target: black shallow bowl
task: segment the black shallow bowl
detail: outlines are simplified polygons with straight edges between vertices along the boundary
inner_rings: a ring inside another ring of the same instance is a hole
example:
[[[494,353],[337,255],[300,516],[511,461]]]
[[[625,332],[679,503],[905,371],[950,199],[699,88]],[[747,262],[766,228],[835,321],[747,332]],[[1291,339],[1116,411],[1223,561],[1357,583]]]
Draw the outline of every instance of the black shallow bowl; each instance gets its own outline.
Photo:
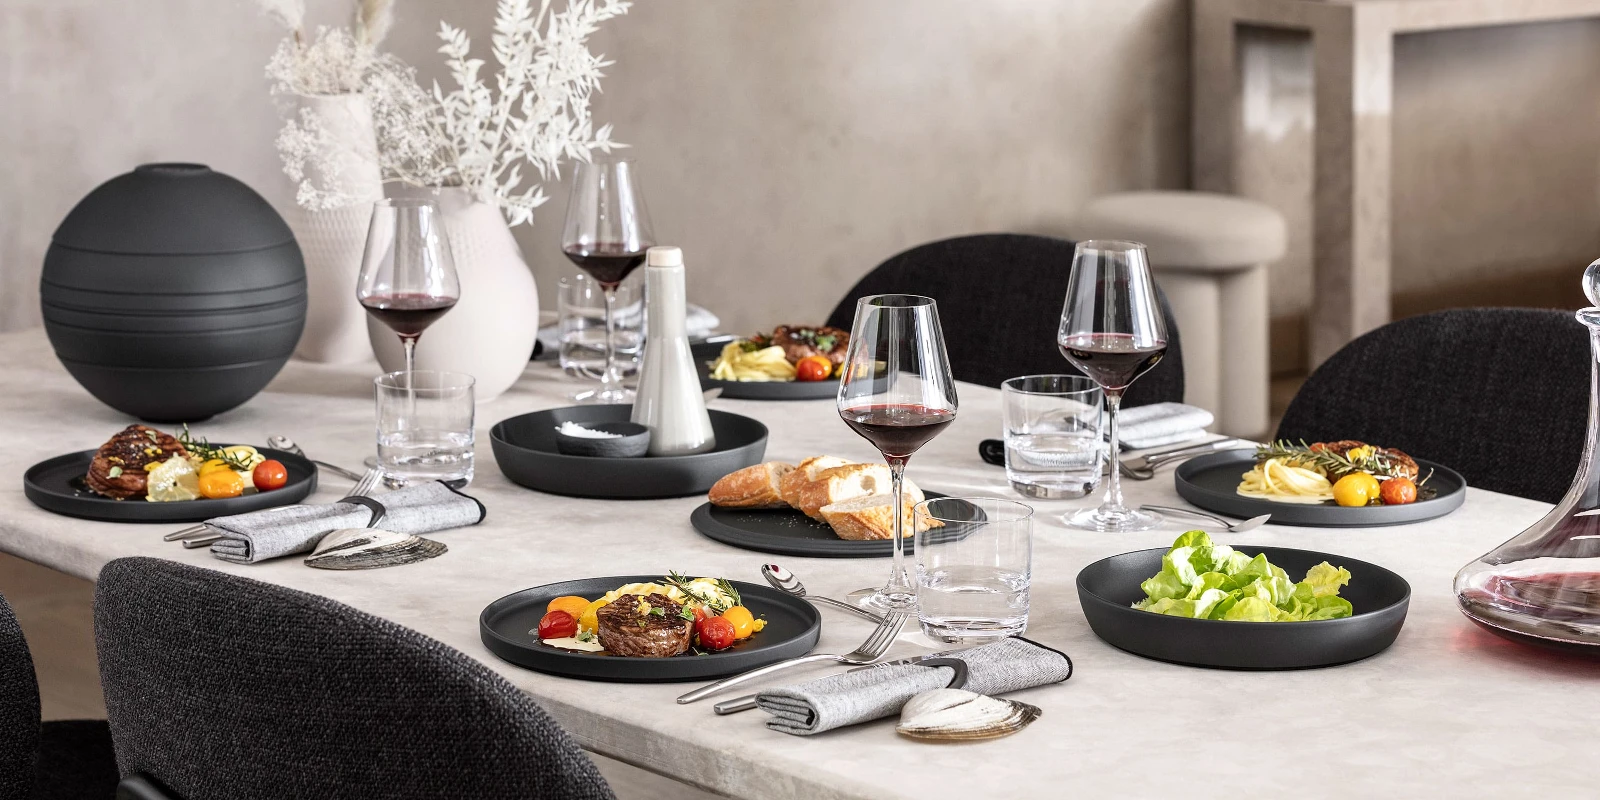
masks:
[[[705,502],[691,513],[690,522],[696,530],[710,539],[744,549],[773,554],[806,557],[839,558],[892,557],[893,540],[848,540],[839,538],[830,526],[795,509],[751,509],[721,508]],[[963,539],[976,528],[954,522],[931,532],[932,542],[941,543]],[[965,508],[961,518],[977,522],[987,518],[982,509],[969,504]],[[914,553],[914,538],[908,530],[905,537],[905,553]],[[927,499],[947,497],[937,492],[924,492]]]
[[[556,442],[558,451],[565,455],[599,458],[634,458],[646,456],[651,432],[648,427],[633,422],[606,422],[584,426],[591,430],[616,435],[611,437],[595,437],[575,436],[556,431]]]
[[[181,368],[108,367],[60,359],[70,375],[94,397],[114,409],[147,421],[162,423],[197,422],[232,409],[251,399],[273,379],[292,354],[286,352],[263,360],[223,366]]]
[[[716,441],[714,450],[694,455],[607,459],[565,455],[558,452],[556,428],[568,420],[583,424],[629,421],[632,405],[567,406],[516,416],[497,423],[489,434],[497,465],[509,480],[525,487],[554,494],[605,499],[635,499],[677,497],[705,493],[720,478],[739,469],[762,462],[769,430],[755,419],[713,409],[709,413]]]
[[[1429,476],[1426,484],[1437,491],[1436,497],[1404,505],[1355,507],[1341,507],[1331,503],[1313,505],[1278,502],[1239,495],[1236,490],[1242,474],[1254,467],[1254,453],[1236,450],[1199,456],[1180,465],[1175,473],[1175,487],[1179,495],[1199,508],[1242,519],[1271,513],[1273,524],[1318,527],[1372,527],[1407,524],[1443,516],[1460,507],[1465,499],[1466,480],[1457,471],[1431,461],[1416,459],[1423,477]]]
[[[723,651],[699,656],[691,653],[669,658],[636,658],[567,651],[541,644],[534,632],[550,600],[561,596],[576,595],[595,599],[623,585],[638,582],[660,582],[662,575],[633,575],[567,581],[531,588],[503,597],[488,605],[480,615],[480,636],[486,648],[505,661],[541,672],[580,679],[641,683],[689,681],[715,679],[806,654],[816,645],[820,632],[820,615],[810,604],[767,587],[738,581],[731,581],[752,614],[767,621],[765,629]]]
[[[1338,665],[1367,658],[1389,647],[1399,634],[1409,606],[1410,586],[1402,577],[1383,567],[1337,555],[1294,549],[1240,545],[1234,549],[1249,555],[1263,554],[1295,579],[1322,561],[1348,569],[1352,577],[1341,593],[1354,607],[1354,616],[1335,620],[1265,623],[1189,619],[1136,610],[1130,606],[1145,596],[1139,584],[1160,571],[1165,548],[1136,551],[1103,559],[1084,568],[1076,578],[1082,609],[1094,633],[1112,646],[1148,658],[1191,666],[1247,670],[1287,670]]]
[[[257,448],[264,456],[284,463],[288,481],[281,489],[233,498],[156,503],[140,499],[118,501],[98,495],[81,484],[95,451],[85,450],[48,459],[32,466],[24,474],[24,493],[29,500],[39,507],[57,514],[99,521],[139,523],[174,523],[197,522],[212,518],[298,503],[314,491],[317,484],[317,468],[301,456],[268,448]]]
[[[721,388],[723,397],[733,399],[768,400],[805,400],[836,399],[839,389],[839,381],[835,379],[820,381],[751,382],[718,380],[710,377],[710,365],[717,359],[726,342],[714,344],[700,343],[691,347],[703,389]]]

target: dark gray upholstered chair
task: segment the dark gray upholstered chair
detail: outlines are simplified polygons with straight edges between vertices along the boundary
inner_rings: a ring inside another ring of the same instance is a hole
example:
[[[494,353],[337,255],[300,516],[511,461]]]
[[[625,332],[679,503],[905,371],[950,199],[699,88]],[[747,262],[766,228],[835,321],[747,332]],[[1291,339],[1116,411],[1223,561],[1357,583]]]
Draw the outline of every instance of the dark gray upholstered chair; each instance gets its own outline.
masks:
[[[39,691],[31,655],[18,621],[4,597],[0,597],[0,800],[55,800],[82,799],[111,800],[118,780],[109,732],[104,720],[78,720],[41,723]]]
[[[1591,365],[1587,330],[1570,312],[1527,309],[1457,309],[1417,316],[1390,323],[1349,343],[1310,376],[1288,407],[1276,436],[1304,442],[1353,439],[1390,447],[1452,467],[1462,473],[1472,486],[1552,503],[1564,496],[1578,468],[1586,434]]]
[[[188,800],[383,798],[394,800],[528,800],[611,800],[614,796],[594,764],[542,708],[507,681],[464,654],[416,632],[324,598],[210,570],[152,558],[124,558],[109,563],[101,573],[96,590],[95,627],[103,683],[118,763],[124,776],[142,775],[173,797]]]
[[[862,278],[843,298],[826,323],[849,331],[858,299],[867,295],[911,292],[936,299],[954,378],[997,388],[1004,380],[1022,375],[1078,372],[1058,351],[1056,339],[1075,246],[1073,242],[1050,237],[1016,234],[985,234],[958,237],[921,245],[890,258]],[[1128,406],[1183,400],[1184,376],[1178,328],[1164,293],[1157,287],[1169,335],[1168,351],[1160,363],[1128,389],[1123,403]]]

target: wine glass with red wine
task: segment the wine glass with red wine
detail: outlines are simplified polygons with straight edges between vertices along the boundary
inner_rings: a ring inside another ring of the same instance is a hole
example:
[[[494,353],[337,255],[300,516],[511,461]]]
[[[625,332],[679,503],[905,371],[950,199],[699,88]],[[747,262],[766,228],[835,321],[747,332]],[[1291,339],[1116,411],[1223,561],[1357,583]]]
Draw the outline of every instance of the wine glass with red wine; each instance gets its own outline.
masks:
[[[890,469],[892,482],[893,536],[892,572],[886,586],[855,591],[848,596],[852,602],[881,611],[902,611],[916,608],[916,592],[905,565],[904,544],[911,505],[903,496],[903,474],[909,458],[954,421],[958,404],[935,301],[924,296],[891,294],[864,297],[858,301],[837,401],[838,411],[845,424],[880,450]]]
[[[427,199],[384,199],[374,205],[357,288],[358,300],[368,313],[395,332],[404,344],[407,373],[414,372],[414,352],[417,341],[425,330],[459,302],[460,286],[438,205]]]
[[[622,385],[621,375],[616,362],[615,297],[617,287],[645,258],[646,250],[655,243],[648,212],[641,194],[633,162],[625,160],[579,164],[575,170],[562,238],[563,254],[602,285],[605,302],[605,364],[599,390],[578,395],[580,401],[598,403],[630,403],[633,393]]]
[[[1102,387],[1109,414],[1110,475],[1105,499],[1098,508],[1084,510],[1066,517],[1068,524],[1083,529],[1112,532],[1139,531],[1155,528],[1162,521],[1159,515],[1124,506],[1117,463],[1119,444],[1117,419],[1123,392],[1138,378],[1159,363],[1167,348],[1167,331],[1150,273],[1145,246],[1132,241],[1090,240],[1077,244],[1057,338],[1058,347],[1067,360]]]

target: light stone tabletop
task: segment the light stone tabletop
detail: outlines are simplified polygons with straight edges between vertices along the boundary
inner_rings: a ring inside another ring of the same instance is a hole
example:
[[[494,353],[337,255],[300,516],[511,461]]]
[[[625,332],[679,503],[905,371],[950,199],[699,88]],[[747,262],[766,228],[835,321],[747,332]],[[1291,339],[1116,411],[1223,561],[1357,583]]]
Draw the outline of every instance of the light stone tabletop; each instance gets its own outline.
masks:
[[[477,615],[492,600],[527,587],[576,577],[676,571],[757,581],[763,556],[703,539],[687,521],[701,498],[648,501],[600,501],[544,495],[512,485],[497,471],[487,439],[490,426],[508,416],[561,405],[572,386],[552,367],[537,362],[511,392],[478,408],[478,476],[470,489],[490,510],[480,527],[438,534],[450,551],[436,560],[392,569],[342,573],[305,568],[295,557],[259,565],[234,565],[160,540],[172,526],[92,523],[43,512],[24,499],[20,476],[29,465],[63,452],[93,448],[131,421],[94,400],[66,375],[38,330],[0,335],[0,414],[7,436],[0,454],[0,550],[91,580],[111,558],[136,555],[170,558],[324,595],[436,637],[482,661],[536,698],[588,749],[727,795],[752,798],[1228,797],[1263,788],[1282,798],[1434,796],[1481,797],[1595,796],[1591,743],[1600,710],[1600,665],[1506,643],[1475,628],[1457,611],[1449,588],[1456,569],[1536,521],[1548,505],[1470,488],[1465,507],[1444,518],[1405,527],[1332,530],[1267,526],[1231,542],[1316,549],[1384,565],[1405,577],[1414,588],[1409,618],[1394,647],[1366,661],[1330,669],[1256,673],[1194,669],[1146,660],[1111,648],[1092,635],[1080,611],[1073,580],[1081,567],[1111,554],[1170,544],[1182,524],[1140,534],[1096,534],[1067,529],[1057,517],[1090,502],[1037,502],[1030,637],[1070,654],[1077,668],[1069,682],[1014,695],[1045,709],[1042,719],[1013,737],[981,743],[926,745],[899,738],[888,720],[803,739],[767,731],[762,711],[716,718],[708,701],[681,707],[672,698],[696,684],[631,685],[584,682],[542,675],[497,660],[479,642]],[[370,380],[377,366],[330,367],[291,363],[269,389],[244,406],[194,428],[215,441],[261,442],[270,434],[290,435],[314,457],[355,468],[374,449]],[[943,492],[1012,496],[1002,470],[978,460],[977,443],[999,432],[998,391],[962,384],[958,420],[912,460],[909,472],[922,487]],[[711,407],[757,417],[772,429],[766,458],[792,461],[826,452],[875,462],[877,453],[840,423],[831,402],[771,403],[717,399]],[[838,596],[886,577],[888,560],[782,559],[816,593]],[[870,631],[865,622],[825,609],[820,652],[849,651]],[[1131,501],[1178,504],[1168,468],[1153,481],[1125,483]],[[918,633],[905,635],[890,655],[914,655],[933,646]],[[328,476],[313,500],[333,501],[348,483]],[[828,674],[825,667],[780,681]]]

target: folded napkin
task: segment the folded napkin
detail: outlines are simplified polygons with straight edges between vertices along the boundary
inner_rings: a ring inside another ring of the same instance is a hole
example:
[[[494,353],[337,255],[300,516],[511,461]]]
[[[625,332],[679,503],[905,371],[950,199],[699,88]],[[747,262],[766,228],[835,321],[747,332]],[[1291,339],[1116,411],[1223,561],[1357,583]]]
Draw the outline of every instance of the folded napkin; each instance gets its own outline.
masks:
[[[705,308],[694,304],[687,304],[685,326],[687,335],[692,339],[700,339],[713,335],[721,323],[719,317]],[[560,352],[560,327],[558,323],[540,327],[537,335],[538,341],[543,347],[543,353],[555,354]],[[637,318],[643,315],[643,302],[616,309],[616,323],[619,328],[625,328],[631,325],[643,331],[643,322]]]
[[[367,527],[373,512],[360,504],[337,502],[332,504],[287,506],[207,520],[205,524],[225,538],[211,544],[211,552],[217,558],[239,563],[252,563],[312,550],[323,535],[337,529]],[[382,494],[372,498],[385,506],[386,514],[376,527],[400,533],[417,534],[477,524],[487,513],[481,502],[440,482],[432,481]]]
[[[773,716],[767,722],[768,728],[793,735],[808,735],[898,714],[904,704],[919,693],[948,686],[957,672],[948,666],[929,667],[912,664],[892,664],[835,675],[792,686],[770,689],[757,694],[757,706]],[[951,655],[967,664],[967,680],[961,688],[988,696],[1064,681],[1072,675],[1072,661],[1064,654],[1026,639],[1009,638]]]
[[[1214,416],[1204,409],[1180,403],[1166,402],[1122,409],[1119,415],[1119,438],[1121,448],[1127,450],[1143,449],[1201,439],[1205,434],[1204,429],[1214,423]]]

